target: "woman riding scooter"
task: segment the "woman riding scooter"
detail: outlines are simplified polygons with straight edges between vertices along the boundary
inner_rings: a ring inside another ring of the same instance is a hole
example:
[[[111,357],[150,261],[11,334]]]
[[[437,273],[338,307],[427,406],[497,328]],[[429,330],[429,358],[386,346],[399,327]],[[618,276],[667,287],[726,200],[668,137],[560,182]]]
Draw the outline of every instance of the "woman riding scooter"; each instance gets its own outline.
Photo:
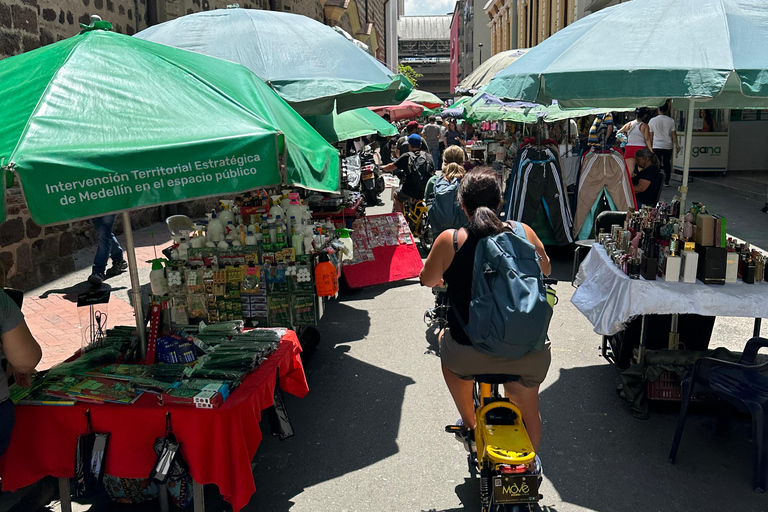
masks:
[[[466,174],[459,185],[458,193],[461,206],[468,219],[467,228],[446,230],[437,238],[420,275],[422,285],[432,287],[439,286],[445,281],[448,285],[448,295],[453,306],[448,312],[448,327],[441,332],[440,343],[443,376],[460,414],[464,428],[475,429],[476,423],[473,396],[473,377],[478,374],[504,374],[520,376],[519,381],[504,383],[505,396],[521,409],[524,421],[534,448],[538,451],[542,435],[541,419],[539,413],[538,389],[546,376],[550,363],[550,348],[548,342],[542,350],[533,350],[518,359],[508,359],[487,354],[474,348],[455,315],[460,314],[465,325],[469,322],[469,317],[475,249],[481,239],[501,233],[510,227],[499,219],[496,213],[502,202],[501,185],[498,174],[488,168],[477,168]],[[539,263],[542,272],[547,275],[552,271],[549,259],[541,242],[531,228],[522,223],[527,239],[534,247],[541,259]]]

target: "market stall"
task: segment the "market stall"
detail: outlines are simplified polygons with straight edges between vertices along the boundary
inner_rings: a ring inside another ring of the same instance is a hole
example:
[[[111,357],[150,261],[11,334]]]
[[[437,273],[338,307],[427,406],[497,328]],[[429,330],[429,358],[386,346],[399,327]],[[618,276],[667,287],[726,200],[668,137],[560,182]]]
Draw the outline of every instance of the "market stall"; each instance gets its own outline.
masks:
[[[76,456],[79,436],[86,434],[88,414],[94,432],[109,434],[102,471],[106,476],[105,487],[116,497],[131,486],[122,479],[138,479],[134,487],[144,489],[143,500],[155,498],[159,491],[148,477],[157,463],[158,455],[153,448],[156,440],[166,436],[169,417],[174,437],[181,443],[180,452],[193,482],[195,511],[203,511],[202,484],[214,483],[236,512],[246,505],[255,491],[251,463],[262,437],[260,428],[261,412],[273,406],[276,387],[301,398],[308,390],[301,362],[299,341],[292,331],[269,331],[235,334],[233,338],[246,337],[238,352],[247,355],[263,350],[255,369],[246,372],[227,366],[198,362],[201,367],[217,368],[217,379],[196,378],[180,379],[185,364],[135,365],[103,362],[110,360],[104,354],[112,342],[104,339],[102,345],[36,378],[29,394],[22,394],[25,390],[12,388],[15,407],[16,423],[9,448],[0,462],[3,491],[13,491],[50,475],[63,480],[61,487],[62,510],[69,512],[69,481],[76,473]],[[172,495],[177,504],[191,501],[193,488],[175,489]],[[198,337],[214,344],[227,337],[220,333]],[[116,328],[108,338],[124,337],[125,329]],[[78,364],[89,356],[93,364]],[[200,385],[216,391],[201,391]],[[186,481],[174,480],[181,487]]]
[[[726,235],[726,219],[697,211],[697,205],[679,222],[675,205],[660,204],[657,208],[646,208],[628,215],[625,222],[597,235],[597,241],[582,264],[576,278],[577,289],[571,301],[593,325],[595,332],[603,336],[603,354],[611,359],[623,369],[623,396],[632,402],[635,415],[647,418],[647,399],[650,391],[656,391],[651,398],[664,399],[679,398],[679,377],[697,358],[708,355],[708,342],[715,316],[755,317],[754,336],[758,336],[768,297],[768,255]],[[621,346],[630,343],[627,329],[634,329],[636,318],[641,318],[638,346]],[[684,325],[680,315],[700,315]],[[666,325],[651,326],[665,321],[662,315],[669,315]],[[651,338],[651,331],[659,338]]]

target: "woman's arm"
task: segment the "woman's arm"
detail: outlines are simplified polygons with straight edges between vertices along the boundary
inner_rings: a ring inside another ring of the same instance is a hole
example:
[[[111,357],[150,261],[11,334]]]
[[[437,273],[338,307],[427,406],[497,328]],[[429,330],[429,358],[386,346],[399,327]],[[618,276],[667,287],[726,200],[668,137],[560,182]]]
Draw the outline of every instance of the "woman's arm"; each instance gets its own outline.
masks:
[[[649,150],[653,151],[653,136],[647,123],[641,123],[640,126],[641,133],[643,134],[646,145]]]
[[[42,357],[42,352],[40,347],[30,332],[25,321],[23,319],[16,327],[2,334],[2,350],[8,361],[18,373],[28,374],[32,373]]]
[[[443,275],[450,265],[453,259],[454,254],[453,243],[453,229],[449,229],[441,233],[435,241],[423,268],[420,273],[420,281],[423,286],[432,287],[443,285]]]
[[[627,133],[629,129],[631,126],[631,121],[622,126],[622,128],[616,133]]]
[[[533,230],[528,225],[521,223],[525,229],[527,240],[534,245],[536,251],[539,255],[541,259],[539,263],[541,270],[544,275],[549,276],[551,272],[551,265],[550,260],[541,241]]]
[[[634,186],[634,191],[637,192],[642,192],[646,190],[647,190],[651,183],[651,181],[644,179],[639,179],[637,184],[635,185]]]

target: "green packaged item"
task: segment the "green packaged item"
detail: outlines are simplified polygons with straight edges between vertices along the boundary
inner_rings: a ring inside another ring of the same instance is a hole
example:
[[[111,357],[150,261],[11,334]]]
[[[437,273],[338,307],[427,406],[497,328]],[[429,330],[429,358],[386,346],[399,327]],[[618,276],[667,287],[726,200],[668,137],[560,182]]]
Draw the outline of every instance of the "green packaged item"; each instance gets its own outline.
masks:
[[[294,295],[291,300],[293,324],[297,326],[306,326],[317,325],[315,295],[308,295]]]
[[[285,327],[291,327],[290,295],[281,293],[271,293],[268,297],[268,321],[270,326]]]

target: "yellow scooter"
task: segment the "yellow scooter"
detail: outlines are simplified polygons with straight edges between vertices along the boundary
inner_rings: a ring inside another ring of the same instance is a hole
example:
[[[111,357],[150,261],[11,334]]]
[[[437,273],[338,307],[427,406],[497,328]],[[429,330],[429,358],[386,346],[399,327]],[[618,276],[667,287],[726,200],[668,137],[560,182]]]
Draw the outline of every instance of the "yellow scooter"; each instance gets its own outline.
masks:
[[[500,387],[505,383],[520,380],[517,375],[484,374],[474,376],[475,384],[473,394],[475,405],[476,426],[473,432],[469,432],[460,425],[448,425],[445,430],[458,436],[464,436],[469,447],[468,462],[470,474],[475,477],[479,471],[481,512],[494,512],[534,510],[539,500],[543,498],[539,493],[542,476],[535,452],[522,419],[522,414],[519,408],[501,394]],[[555,290],[549,285],[557,284],[555,280],[545,279],[548,301],[553,308],[557,301]]]

